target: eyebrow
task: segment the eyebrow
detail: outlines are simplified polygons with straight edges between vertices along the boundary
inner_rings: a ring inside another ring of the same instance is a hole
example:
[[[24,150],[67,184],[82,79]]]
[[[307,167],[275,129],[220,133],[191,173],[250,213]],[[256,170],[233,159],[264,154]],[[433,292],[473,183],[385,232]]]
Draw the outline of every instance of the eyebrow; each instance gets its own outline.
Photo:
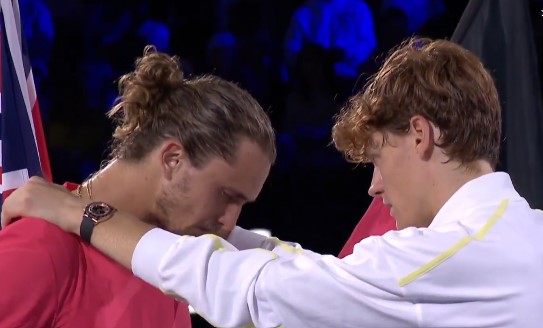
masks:
[[[254,201],[242,193],[233,189],[229,188],[226,188],[226,192],[231,196],[235,198],[237,198],[245,202],[249,203]]]

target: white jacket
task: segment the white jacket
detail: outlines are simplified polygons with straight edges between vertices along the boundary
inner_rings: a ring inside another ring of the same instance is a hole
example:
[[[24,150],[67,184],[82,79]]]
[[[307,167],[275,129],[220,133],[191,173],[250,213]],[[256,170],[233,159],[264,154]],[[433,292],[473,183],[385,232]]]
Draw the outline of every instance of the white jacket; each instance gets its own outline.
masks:
[[[242,249],[256,245],[264,248],[239,250],[230,243],[215,236],[182,237],[157,229],[151,230],[138,243],[132,261],[133,273],[168,294],[187,300],[197,312],[214,325],[221,327],[320,327],[324,328],[337,327],[543,327],[543,212],[532,209],[515,190],[508,175],[504,173],[492,173],[468,182],[447,201],[428,228],[412,228],[389,232],[381,237],[370,237],[356,245],[353,254],[343,259],[328,255],[322,255],[272,239],[250,236],[250,232],[237,229],[230,239]]]

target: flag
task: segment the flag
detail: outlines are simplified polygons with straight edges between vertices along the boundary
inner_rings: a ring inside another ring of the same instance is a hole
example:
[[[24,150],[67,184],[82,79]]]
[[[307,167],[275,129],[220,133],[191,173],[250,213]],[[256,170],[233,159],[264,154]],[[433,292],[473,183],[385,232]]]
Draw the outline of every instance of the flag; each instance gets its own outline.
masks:
[[[0,50],[1,54],[0,71],[0,169],[1,176],[0,183],[1,200],[2,201],[14,190],[20,186],[32,176],[37,175],[50,180],[52,179],[50,166],[32,72],[28,53],[22,32],[18,0],[0,0],[1,9],[0,20]]]
[[[372,201],[369,207],[362,218],[357,225],[349,238],[338,255],[339,258],[343,258],[348,255],[352,254],[354,246],[362,240],[371,236],[380,236],[391,230],[396,230],[396,222],[390,214],[390,208],[384,205],[382,198],[376,196]]]
[[[536,49],[530,16],[528,0],[470,0],[450,40],[470,50],[479,57],[494,77],[502,105],[503,133],[502,153],[500,157],[500,167],[509,173],[518,192],[535,208],[543,208],[543,110],[540,79],[536,54]]]

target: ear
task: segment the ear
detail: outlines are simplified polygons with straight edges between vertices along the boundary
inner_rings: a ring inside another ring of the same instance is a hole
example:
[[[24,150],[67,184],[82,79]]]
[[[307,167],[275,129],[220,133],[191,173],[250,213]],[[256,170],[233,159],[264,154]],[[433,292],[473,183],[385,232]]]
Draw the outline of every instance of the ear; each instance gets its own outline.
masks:
[[[416,152],[422,160],[428,160],[431,156],[435,146],[435,135],[436,133],[435,128],[432,123],[422,116],[418,115],[414,115],[410,120],[410,132],[413,136],[414,144]]]
[[[183,147],[179,141],[172,139],[163,142],[160,149],[161,164],[163,169],[164,175],[167,180],[171,180],[173,176],[185,163],[186,158],[186,154]]]

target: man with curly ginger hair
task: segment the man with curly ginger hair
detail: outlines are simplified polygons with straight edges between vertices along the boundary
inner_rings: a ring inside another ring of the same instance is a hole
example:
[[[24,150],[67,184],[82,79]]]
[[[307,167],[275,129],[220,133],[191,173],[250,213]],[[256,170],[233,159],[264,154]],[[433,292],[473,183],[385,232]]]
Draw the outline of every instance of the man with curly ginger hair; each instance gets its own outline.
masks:
[[[261,245],[269,248],[240,251],[217,236],[181,237],[131,219],[127,213],[116,212],[110,220],[97,225],[90,243],[131,270],[135,274],[166,293],[185,299],[212,324],[223,327],[239,327],[252,324],[257,327],[499,327],[539,327],[543,319],[543,246],[540,241],[543,234],[543,213],[532,208],[516,191],[508,175],[494,170],[498,158],[501,129],[500,104],[492,78],[475,55],[455,44],[444,40],[412,39],[403,44],[392,53],[364,90],[353,98],[339,116],[333,131],[334,142],[349,160],[358,163],[374,163],[374,172],[369,194],[381,197],[396,220],[399,230],[366,239],[355,245],[353,254],[341,259],[316,253],[272,239]],[[2,218],[4,224],[20,214],[43,217],[70,232],[78,234],[85,203],[43,181],[34,181],[22,187],[4,207]],[[56,214],[42,208],[57,208]]]

